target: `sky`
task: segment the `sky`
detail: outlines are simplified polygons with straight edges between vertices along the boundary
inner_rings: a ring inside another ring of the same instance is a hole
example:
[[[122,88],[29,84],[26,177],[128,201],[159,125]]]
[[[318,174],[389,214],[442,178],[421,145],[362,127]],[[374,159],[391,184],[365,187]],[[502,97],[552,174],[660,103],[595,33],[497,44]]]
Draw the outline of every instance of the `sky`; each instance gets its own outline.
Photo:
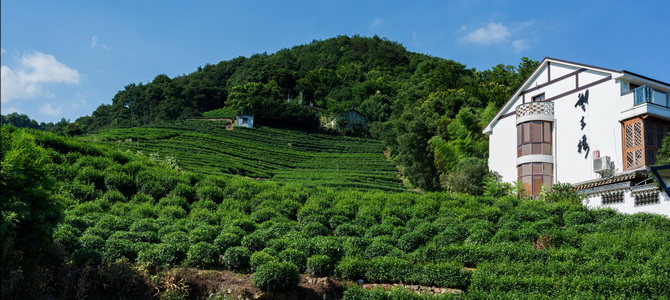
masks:
[[[524,56],[538,61],[550,57],[618,70],[625,70],[670,83],[670,0],[607,1],[591,0],[535,1],[513,0],[351,1],[347,0],[271,1],[211,1],[205,0],[183,1],[154,0],[114,1],[66,0],[58,1],[1,0],[1,113],[5,115],[14,112],[25,114],[39,122],[56,122],[64,118],[71,121],[91,113],[102,104],[111,104],[113,96],[130,83],[148,83],[161,73],[173,77],[191,73],[201,66],[257,53],[273,53],[279,50],[341,35],[379,36],[402,44],[410,51],[457,61],[469,67],[484,70],[499,64],[518,65]]]

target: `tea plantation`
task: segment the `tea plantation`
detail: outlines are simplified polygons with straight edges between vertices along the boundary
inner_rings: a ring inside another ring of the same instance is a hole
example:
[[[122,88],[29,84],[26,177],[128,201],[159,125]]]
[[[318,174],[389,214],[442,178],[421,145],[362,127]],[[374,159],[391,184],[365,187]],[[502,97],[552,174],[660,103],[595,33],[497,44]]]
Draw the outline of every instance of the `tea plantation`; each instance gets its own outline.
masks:
[[[297,272],[333,277],[345,282],[400,283],[453,288],[462,291],[456,294],[420,295],[402,290],[364,290],[351,283],[344,292],[344,299],[512,298],[517,299],[650,299],[670,296],[670,219],[652,214],[623,215],[610,210],[589,210],[577,203],[565,201],[524,200],[509,196],[495,198],[443,193],[418,193],[351,190],[252,180],[239,176],[218,175],[216,162],[235,161],[255,172],[278,172],[284,159],[294,168],[308,169],[310,164],[300,158],[311,157],[316,165],[322,155],[330,168],[353,168],[343,156],[351,149],[358,151],[362,160],[366,149],[379,149],[377,143],[323,136],[311,137],[268,128],[227,132],[210,123],[188,123],[109,131],[97,135],[104,147],[42,132],[3,127],[3,170],[15,170],[18,162],[31,166],[30,161],[21,161],[18,153],[31,153],[54,181],[48,191],[64,212],[48,239],[53,241],[35,273],[6,270],[17,265],[28,270],[26,262],[10,260],[19,249],[12,241],[20,241],[24,223],[8,223],[14,210],[21,210],[23,198],[3,198],[3,296],[15,297],[22,287],[31,286],[32,292],[57,298],[92,297],[113,294],[131,299],[135,296],[185,298],[192,289],[181,282],[165,284],[166,269],[185,267],[255,273],[254,282],[262,290],[287,290],[296,284]],[[185,168],[209,167],[210,175],[172,169],[167,161],[117,150],[111,148],[151,151],[158,145],[173,145],[167,153],[182,157]],[[3,186],[23,179],[3,173]],[[44,285],[29,285],[37,279],[42,278]],[[132,137],[139,142],[115,142]],[[124,272],[137,273],[136,277],[121,276]],[[333,147],[326,147],[328,139],[347,141],[332,141]],[[322,146],[323,152],[311,150]],[[208,163],[197,162],[208,157]],[[120,269],[119,264],[132,266]],[[220,146],[229,143],[237,147]]]
[[[155,153],[162,157],[175,158],[179,166],[188,171],[207,174],[239,174],[254,178],[269,179],[282,183],[299,183],[305,186],[324,186],[363,190],[404,191],[395,166],[384,158],[382,142],[369,139],[308,133],[301,131],[265,127],[250,129],[237,127],[233,130],[226,130],[226,123],[213,121],[190,120],[176,123],[153,124],[135,128],[106,130],[96,135],[82,138],[86,141],[90,141],[116,149],[142,153],[148,155]]]

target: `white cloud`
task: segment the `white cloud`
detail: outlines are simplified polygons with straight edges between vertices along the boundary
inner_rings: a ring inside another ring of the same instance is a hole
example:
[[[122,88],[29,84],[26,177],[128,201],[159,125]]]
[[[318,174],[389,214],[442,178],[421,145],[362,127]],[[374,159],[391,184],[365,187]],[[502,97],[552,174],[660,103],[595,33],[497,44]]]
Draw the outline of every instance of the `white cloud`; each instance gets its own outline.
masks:
[[[6,51],[4,49],[0,48],[0,54],[5,54]]]
[[[376,28],[382,25],[384,21],[384,20],[380,18],[376,18],[372,21],[371,26],[372,28]]]
[[[516,39],[518,40],[514,40],[511,44],[515,52],[519,53],[520,52],[529,48],[528,43],[526,40],[522,39]]]
[[[7,103],[15,99],[28,99],[40,96],[48,96],[53,97],[53,93],[43,91],[44,84],[49,83],[55,83],[78,84],[80,79],[79,72],[56,60],[54,56],[38,52],[21,57],[16,72],[5,65],[1,65],[1,89],[0,102]]]
[[[92,48],[100,48],[108,50],[110,50],[112,49],[108,46],[104,44],[98,44],[98,39],[97,35],[94,35],[91,39],[89,46]]]
[[[499,23],[490,23],[485,27],[479,28],[465,35],[462,39],[463,41],[471,43],[488,45],[491,44],[505,42],[511,34],[507,27]]]
[[[54,108],[51,103],[41,106],[39,112],[42,114],[50,116],[57,116],[61,115],[61,112],[62,108],[60,107]]]

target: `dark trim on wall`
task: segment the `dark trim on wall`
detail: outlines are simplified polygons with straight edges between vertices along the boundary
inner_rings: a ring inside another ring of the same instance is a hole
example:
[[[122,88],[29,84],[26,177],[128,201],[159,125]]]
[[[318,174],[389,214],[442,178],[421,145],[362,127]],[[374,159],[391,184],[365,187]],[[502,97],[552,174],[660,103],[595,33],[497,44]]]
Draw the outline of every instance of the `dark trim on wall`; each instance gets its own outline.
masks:
[[[560,94],[550,98],[544,100],[547,101],[553,101],[560,98],[565,96],[576,92],[580,90],[586,89],[604,82],[611,80],[612,76],[607,76],[609,77],[604,78],[588,84]]]
[[[576,74],[575,77],[575,88],[579,88],[579,74]]]
[[[587,70],[589,70],[585,68],[582,68],[555,79],[539,85],[535,87],[528,89],[524,91],[520,92],[520,94],[524,94],[529,93],[549,85],[563,80],[572,76],[578,74]]]
[[[547,79],[549,83],[551,80],[551,63],[549,60],[547,63]]]
[[[499,120],[512,116],[516,114],[516,112],[510,112],[512,113],[505,114],[499,117],[498,120]]]
[[[603,70],[616,73],[620,73],[622,72],[621,70],[617,70],[606,68],[591,65],[579,63],[571,61],[553,58],[551,57],[545,57],[545,60],[553,60],[559,62],[576,65],[586,67],[586,68],[597,69]],[[623,72],[627,72],[625,71],[623,71]]]
[[[586,89],[591,87],[608,81],[612,79],[612,75],[607,77],[588,84],[581,87],[578,87],[569,91],[560,94],[550,98],[545,99],[544,101],[554,101],[565,96],[576,92],[580,90]],[[503,115],[498,118],[497,120],[501,120],[508,117],[515,115],[516,112],[512,112]],[[568,74],[571,75],[573,74]]]

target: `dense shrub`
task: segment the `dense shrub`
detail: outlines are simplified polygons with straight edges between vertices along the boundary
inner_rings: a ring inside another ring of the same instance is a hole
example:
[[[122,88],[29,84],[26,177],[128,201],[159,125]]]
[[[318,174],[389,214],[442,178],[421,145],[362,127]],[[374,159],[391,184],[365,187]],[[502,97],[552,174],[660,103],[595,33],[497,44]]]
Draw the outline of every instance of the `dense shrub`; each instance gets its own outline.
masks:
[[[119,231],[128,230],[133,221],[122,217],[111,215],[107,215],[99,220],[96,224],[96,228],[105,229],[113,231]]]
[[[199,242],[199,243],[192,245],[187,252],[186,261],[188,265],[200,268],[209,268],[217,265],[219,253],[217,247],[210,243],[204,242]]]
[[[79,264],[83,264],[98,265],[102,263],[103,259],[102,253],[99,250],[87,248],[78,248],[73,252],[72,259],[75,263]]]
[[[328,256],[324,255],[315,255],[307,258],[307,268],[306,270],[310,275],[318,277],[329,276],[332,274],[334,268],[332,260]]]
[[[155,201],[155,199],[150,195],[142,193],[137,193],[131,197],[131,201],[130,202],[134,204],[145,203],[154,203]]]
[[[396,256],[401,252],[398,248],[392,245],[379,241],[374,241],[365,248],[364,257],[370,259],[375,257],[382,256],[392,255]]]
[[[350,224],[342,224],[337,227],[335,231],[335,234],[339,236],[354,236],[358,237],[362,236],[365,232],[365,228],[356,225]]]
[[[259,266],[253,277],[254,284],[262,290],[268,292],[273,292],[286,290],[297,286],[300,280],[300,273],[295,265],[289,262],[269,262],[260,266]]]
[[[224,190],[218,187],[214,186],[202,186],[196,190],[196,194],[198,199],[203,200],[210,200],[215,202],[216,203],[221,203],[225,197],[225,195]]]
[[[328,220],[328,224],[330,229],[333,230],[339,226],[343,224],[347,223],[351,220],[345,216],[339,215],[334,215]]]
[[[162,218],[171,219],[179,219],[183,218],[187,215],[186,211],[182,208],[178,206],[174,206],[170,205],[172,206],[166,206],[161,208],[159,212],[159,216]]]
[[[338,263],[335,269],[335,275],[341,278],[346,279],[357,280],[363,278],[365,273],[365,269],[367,265],[366,261],[360,260],[354,257],[345,257]]]
[[[229,247],[225,252],[223,259],[223,263],[227,269],[235,271],[243,272],[248,270],[250,266],[250,262],[251,252],[247,248],[243,247]]]
[[[266,243],[270,238],[270,232],[265,230],[259,230],[244,236],[246,237],[242,238],[241,244],[245,247],[252,251],[259,251],[266,247]]]
[[[321,223],[314,222],[310,222],[302,226],[302,231],[305,235],[309,237],[313,237],[327,235],[328,233],[328,229]]]
[[[125,196],[120,192],[116,190],[109,190],[102,195],[102,200],[107,201],[113,204],[119,202],[126,202],[127,200]]]
[[[247,233],[253,232],[256,228],[256,223],[248,219],[236,219],[230,224],[233,226],[239,227]]]
[[[177,197],[181,197],[185,199],[189,202],[194,202],[196,199],[196,188],[191,185],[183,183],[178,183],[175,187],[170,193],[171,196]]]
[[[307,255],[302,251],[294,249],[287,249],[282,251],[278,255],[279,259],[284,262],[289,262],[296,266],[300,271],[305,270],[306,266],[307,259]]]
[[[369,227],[365,233],[365,237],[367,238],[371,238],[384,235],[392,235],[395,227],[391,225],[383,224],[378,224],[373,226]]]
[[[91,249],[98,250],[102,250],[105,244],[105,239],[97,235],[89,233],[85,233],[78,238],[81,247]]]
[[[196,227],[189,232],[189,239],[190,243],[196,243],[203,242],[212,243],[215,239],[219,233],[219,227],[212,225],[203,224]]]
[[[138,262],[146,264],[151,263],[169,267],[177,265],[183,261],[187,256],[187,253],[183,250],[186,248],[186,244],[180,245],[177,243],[160,243],[155,245],[138,253]],[[194,250],[192,253],[192,260],[197,260],[197,254],[205,255],[205,260],[207,260],[206,254],[207,254],[208,249],[198,251]],[[189,253],[191,253],[191,249],[189,249]]]
[[[255,271],[259,266],[269,262],[278,262],[279,260],[274,256],[265,251],[260,251],[253,253],[250,257],[250,263],[251,269]]]
[[[224,231],[219,234],[214,240],[214,244],[221,252],[225,252],[227,248],[238,246],[242,245],[241,244],[241,238],[237,235],[233,233],[226,232]]]
[[[136,187],[132,177],[124,173],[111,171],[107,170],[104,174],[104,183],[107,190],[116,190],[123,194],[127,198],[131,196],[136,193]]]
[[[141,219],[137,220],[130,226],[129,230],[133,232],[157,232],[158,230],[158,226],[154,220],[149,218],[144,218],[146,219]]]

